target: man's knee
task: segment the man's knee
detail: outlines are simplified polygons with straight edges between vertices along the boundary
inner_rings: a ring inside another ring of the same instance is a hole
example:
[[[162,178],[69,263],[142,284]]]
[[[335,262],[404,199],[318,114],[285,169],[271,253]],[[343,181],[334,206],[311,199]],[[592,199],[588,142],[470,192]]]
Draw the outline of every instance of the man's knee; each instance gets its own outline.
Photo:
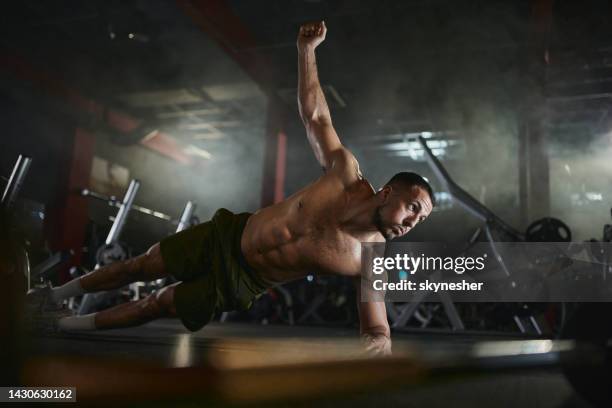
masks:
[[[145,298],[140,301],[140,305],[141,309],[140,314],[145,320],[155,319],[163,316],[164,312],[164,308],[157,298],[156,294],[151,294]]]
[[[153,317],[164,317],[175,316],[176,312],[174,304],[174,289],[175,285],[171,285],[163,288],[156,292],[148,296],[145,300],[143,308],[146,309],[146,313]]]
[[[141,280],[145,281],[160,278],[166,275],[165,268],[161,254],[159,243],[154,245],[145,253],[136,257],[126,261],[128,264],[128,269],[134,280]]]

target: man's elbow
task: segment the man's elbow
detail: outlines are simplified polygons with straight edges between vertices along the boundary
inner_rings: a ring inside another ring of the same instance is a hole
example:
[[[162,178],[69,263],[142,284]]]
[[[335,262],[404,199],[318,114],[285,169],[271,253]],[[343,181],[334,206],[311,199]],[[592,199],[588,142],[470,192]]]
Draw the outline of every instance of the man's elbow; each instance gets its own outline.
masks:
[[[306,109],[303,103],[301,103],[298,99],[298,111],[301,119],[305,126],[308,123],[313,114],[313,111],[309,109]]]
[[[300,108],[300,116],[304,124],[307,129],[315,129],[324,127],[332,124],[330,115],[321,112],[317,109],[304,109]]]
[[[316,108],[313,103],[305,100],[298,99],[298,109],[300,117],[305,125],[311,123],[315,123],[318,119],[318,113]]]

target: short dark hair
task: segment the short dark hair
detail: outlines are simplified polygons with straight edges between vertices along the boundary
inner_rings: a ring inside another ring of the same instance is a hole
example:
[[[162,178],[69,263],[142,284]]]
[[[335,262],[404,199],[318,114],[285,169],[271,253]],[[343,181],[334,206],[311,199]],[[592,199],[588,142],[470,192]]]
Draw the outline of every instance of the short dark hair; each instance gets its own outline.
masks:
[[[399,172],[392,177],[385,185],[401,185],[402,187],[409,188],[413,186],[417,186],[425,190],[429,194],[432,205],[432,209],[436,204],[435,195],[431,186],[423,177],[416,173],[412,172]]]

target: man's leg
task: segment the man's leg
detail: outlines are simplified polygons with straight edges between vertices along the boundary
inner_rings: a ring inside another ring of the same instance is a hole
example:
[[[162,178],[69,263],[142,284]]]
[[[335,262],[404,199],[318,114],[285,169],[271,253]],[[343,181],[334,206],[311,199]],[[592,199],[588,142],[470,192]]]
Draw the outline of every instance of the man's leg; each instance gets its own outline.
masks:
[[[155,244],[146,253],[128,260],[111,264],[100,268],[51,290],[50,299],[57,303],[64,299],[84,294],[115,289],[120,288],[132,282],[145,281],[151,281],[167,276],[160,250],[159,244]]]
[[[99,312],[81,316],[73,316],[61,318],[58,323],[59,328],[66,331],[85,330],[94,330],[120,328],[131,327],[140,325],[161,317],[172,317],[176,316],[176,310],[174,304],[174,289],[181,282],[165,287],[158,291],[141,300],[128,302]]]

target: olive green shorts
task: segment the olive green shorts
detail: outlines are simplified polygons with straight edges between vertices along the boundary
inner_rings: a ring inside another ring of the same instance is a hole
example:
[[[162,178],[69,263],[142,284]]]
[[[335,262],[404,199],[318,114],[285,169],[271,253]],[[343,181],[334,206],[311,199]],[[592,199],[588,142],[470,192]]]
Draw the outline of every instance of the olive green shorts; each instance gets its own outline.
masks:
[[[175,289],[174,301],[178,316],[186,327],[192,331],[198,330],[211,321],[216,311],[245,310],[249,308],[255,299],[272,286],[248,266],[241,251],[240,243],[242,234],[250,213],[235,214],[225,209],[219,209],[210,221],[198,225],[163,239],[160,243],[161,254],[167,272],[181,282]]]

